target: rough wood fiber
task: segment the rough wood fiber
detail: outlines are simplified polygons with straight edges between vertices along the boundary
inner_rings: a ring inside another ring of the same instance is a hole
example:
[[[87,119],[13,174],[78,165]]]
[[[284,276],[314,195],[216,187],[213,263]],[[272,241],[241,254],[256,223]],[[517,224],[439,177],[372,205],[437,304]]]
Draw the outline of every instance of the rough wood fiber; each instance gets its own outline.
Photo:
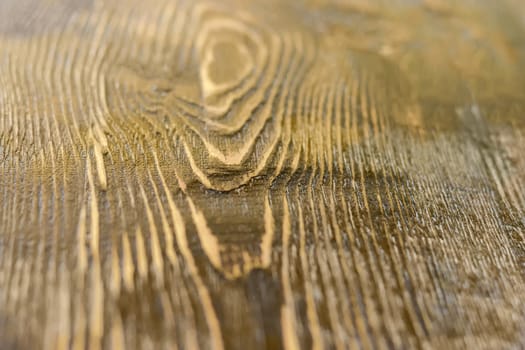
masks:
[[[388,1],[192,1],[2,0],[0,4],[0,349],[417,349],[421,348],[516,349],[525,347],[525,8],[521,1],[392,0]]]

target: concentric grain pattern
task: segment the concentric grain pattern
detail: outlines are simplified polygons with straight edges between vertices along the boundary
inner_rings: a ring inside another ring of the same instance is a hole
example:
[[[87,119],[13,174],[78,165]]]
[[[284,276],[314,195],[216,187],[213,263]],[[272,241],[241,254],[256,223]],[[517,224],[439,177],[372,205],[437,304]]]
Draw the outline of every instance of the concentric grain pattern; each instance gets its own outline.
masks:
[[[517,1],[336,1],[60,1],[8,0],[0,3],[0,347],[20,349],[294,349],[519,348],[524,345],[525,183],[523,103],[524,7]]]

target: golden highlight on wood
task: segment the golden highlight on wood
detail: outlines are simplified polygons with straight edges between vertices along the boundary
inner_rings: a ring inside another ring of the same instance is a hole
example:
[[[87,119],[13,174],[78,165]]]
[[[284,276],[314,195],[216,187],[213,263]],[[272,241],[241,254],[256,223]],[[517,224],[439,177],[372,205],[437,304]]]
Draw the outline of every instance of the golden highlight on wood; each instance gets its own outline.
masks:
[[[1,0],[0,5],[0,349],[519,349],[525,347],[525,5],[520,0],[298,0],[114,0]]]

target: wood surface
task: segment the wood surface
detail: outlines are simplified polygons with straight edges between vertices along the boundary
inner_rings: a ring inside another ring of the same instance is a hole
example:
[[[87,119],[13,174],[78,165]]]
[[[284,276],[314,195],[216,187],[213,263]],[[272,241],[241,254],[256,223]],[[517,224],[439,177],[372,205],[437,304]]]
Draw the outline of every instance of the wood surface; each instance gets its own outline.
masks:
[[[383,0],[232,1],[2,0],[0,6],[0,349],[524,349],[525,345],[525,2],[517,0]]]

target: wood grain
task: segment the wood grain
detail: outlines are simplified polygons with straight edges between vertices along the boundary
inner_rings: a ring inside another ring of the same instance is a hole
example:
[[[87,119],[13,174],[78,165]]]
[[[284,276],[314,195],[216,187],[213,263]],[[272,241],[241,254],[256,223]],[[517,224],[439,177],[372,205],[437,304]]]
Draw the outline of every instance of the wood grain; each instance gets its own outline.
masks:
[[[413,0],[198,1],[6,0],[0,1],[0,349],[517,349],[525,347],[525,35],[525,6],[520,0],[483,1]]]

